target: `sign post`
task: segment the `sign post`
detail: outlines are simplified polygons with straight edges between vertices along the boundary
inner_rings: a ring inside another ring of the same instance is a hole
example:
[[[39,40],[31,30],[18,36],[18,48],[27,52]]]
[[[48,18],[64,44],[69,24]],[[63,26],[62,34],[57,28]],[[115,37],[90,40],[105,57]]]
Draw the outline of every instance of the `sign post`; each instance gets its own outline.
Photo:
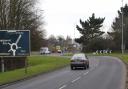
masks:
[[[4,64],[4,60],[2,56],[1,58],[1,64],[2,72],[6,71],[5,70]]]
[[[0,51],[1,63],[2,71],[3,73],[5,69],[4,62],[4,58],[7,57],[25,57],[30,56],[30,31],[28,30],[1,30],[0,33]],[[26,67],[26,62],[25,65]]]
[[[28,68],[27,70],[28,64],[28,58],[26,58],[25,63],[25,74],[29,73],[28,72]]]

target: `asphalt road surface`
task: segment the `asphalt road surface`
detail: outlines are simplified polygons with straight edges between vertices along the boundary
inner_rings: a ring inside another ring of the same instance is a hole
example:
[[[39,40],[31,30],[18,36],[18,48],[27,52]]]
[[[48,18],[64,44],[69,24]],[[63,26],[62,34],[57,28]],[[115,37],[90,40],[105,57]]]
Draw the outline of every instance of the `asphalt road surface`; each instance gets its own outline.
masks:
[[[38,76],[31,79],[19,82],[15,84],[10,85],[3,88],[1,89],[124,89],[125,83],[126,72],[124,64],[121,61],[114,57],[104,57],[100,56],[102,57],[89,57],[90,59],[90,68],[87,70],[78,69],[76,70],[70,70],[70,67],[67,67],[53,72],[41,75]]]

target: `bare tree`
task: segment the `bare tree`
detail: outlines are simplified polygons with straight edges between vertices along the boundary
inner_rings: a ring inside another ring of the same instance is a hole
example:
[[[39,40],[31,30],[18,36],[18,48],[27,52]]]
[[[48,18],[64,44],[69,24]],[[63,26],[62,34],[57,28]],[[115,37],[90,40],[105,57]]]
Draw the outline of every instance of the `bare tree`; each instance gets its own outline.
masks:
[[[37,10],[34,6],[37,0],[0,0],[0,30],[30,30],[31,32],[31,36],[32,50],[38,50],[40,47],[42,43],[42,41],[44,38],[44,33],[45,35],[44,31],[41,30],[44,28],[41,28],[41,25],[44,23],[40,20],[42,19],[41,15],[37,15]]]

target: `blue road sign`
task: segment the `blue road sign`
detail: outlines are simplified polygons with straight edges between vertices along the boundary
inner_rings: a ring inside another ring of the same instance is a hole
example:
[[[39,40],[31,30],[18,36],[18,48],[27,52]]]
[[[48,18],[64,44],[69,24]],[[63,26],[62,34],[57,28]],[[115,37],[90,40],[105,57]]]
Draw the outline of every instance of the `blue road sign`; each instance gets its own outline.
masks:
[[[30,54],[30,31],[28,30],[1,30],[0,33],[0,56],[29,56]]]

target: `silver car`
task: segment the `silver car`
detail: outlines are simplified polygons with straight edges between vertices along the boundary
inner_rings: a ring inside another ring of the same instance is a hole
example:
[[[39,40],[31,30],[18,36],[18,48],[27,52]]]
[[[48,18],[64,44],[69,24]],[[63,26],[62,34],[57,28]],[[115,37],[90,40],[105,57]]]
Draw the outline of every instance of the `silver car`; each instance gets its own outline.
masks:
[[[81,67],[85,69],[89,68],[89,61],[87,56],[83,53],[78,53],[80,54],[74,54],[72,58],[71,57],[70,67],[71,65],[71,70],[75,69],[77,67]]]

